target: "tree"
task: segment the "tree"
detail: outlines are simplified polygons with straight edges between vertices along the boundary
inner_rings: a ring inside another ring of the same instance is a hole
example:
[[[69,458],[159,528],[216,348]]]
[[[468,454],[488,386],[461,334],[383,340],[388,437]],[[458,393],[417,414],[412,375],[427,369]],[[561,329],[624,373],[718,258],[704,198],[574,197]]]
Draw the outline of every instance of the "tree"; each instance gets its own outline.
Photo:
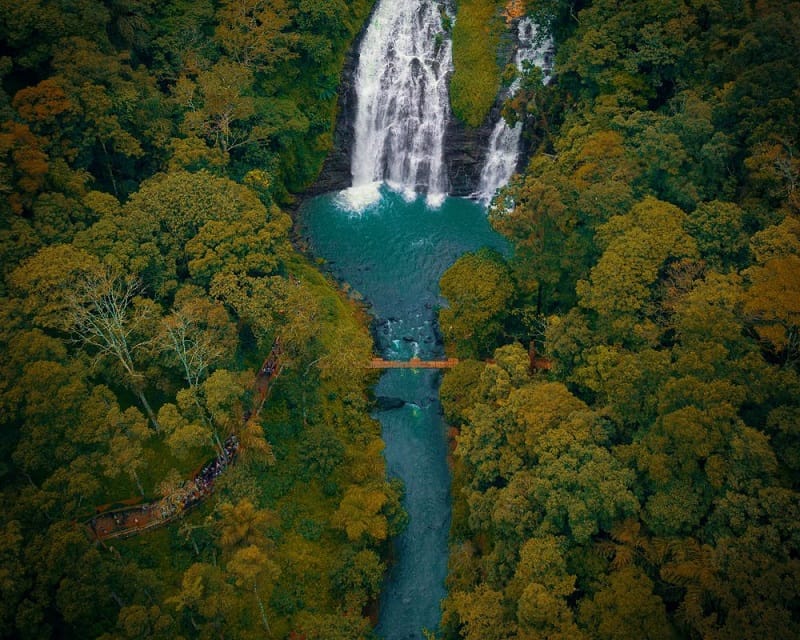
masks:
[[[331,522],[335,527],[344,531],[351,542],[380,542],[386,539],[388,532],[388,521],[382,511],[388,500],[385,492],[379,489],[354,485],[347,489],[336,512],[332,515]]]
[[[642,570],[634,566],[628,566],[611,574],[606,585],[597,591],[591,599],[586,599],[582,604],[580,610],[580,618],[593,633],[593,637],[597,637],[606,640],[622,640],[633,637],[648,638],[654,640],[671,640],[677,636],[668,621],[663,601],[653,593],[653,583]]]
[[[360,615],[344,615],[340,612],[330,614],[318,613],[305,610],[298,613],[294,621],[297,636],[309,640],[367,640],[372,633],[372,626],[369,619]]]
[[[551,305],[563,301],[567,303],[573,295],[574,283],[562,286],[563,275],[581,262],[587,250],[577,245],[582,239],[571,231],[577,227],[575,217],[567,208],[573,196],[573,190],[550,158],[538,157],[532,159],[529,174],[507,190],[505,198],[501,197],[490,209],[489,218],[494,228],[512,240],[517,248],[517,254],[512,262],[515,276],[522,291],[529,294],[535,293],[537,297],[537,311],[542,312],[548,311]],[[567,243],[571,246],[569,251],[563,250]]]
[[[222,153],[227,155],[230,150],[250,141],[248,129],[242,124],[255,115],[254,98],[245,95],[253,81],[252,72],[244,66],[224,59],[210,69],[201,71],[196,81],[183,77],[176,83],[174,94],[176,101],[187,110],[184,120],[185,132],[205,138],[208,143],[219,148]]]
[[[445,622],[451,624],[459,629],[459,635],[466,640],[502,640],[513,637],[515,629],[506,619],[502,602],[502,593],[492,589],[485,584],[477,587],[474,591],[451,593],[446,602],[443,615]]]
[[[476,389],[479,379],[484,367],[483,363],[471,360],[461,361],[454,369],[446,373],[440,386],[440,397],[448,424],[458,425],[467,420],[467,413],[476,400]]]
[[[228,572],[234,576],[236,585],[251,587],[258,605],[262,623],[268,636],[272,635],[259,583],[267,580],[271,582],[279,575],[279,569],[257,545],[251,545],[236,550],[228,562],[226,568]]]
[[[732,202],[712,201],[700,203],[695,211],[686,220],[687,230],[695,240],[701,257],[709,262],[712,267],[719,269],[727,269],[742,263],[742,255],[747,243],[747,238],[743,227],[744,221],[744,213],[739,206]]]
[[[345,599],[345,609],[349,611],[361,611],[369,601],[377,597],[380,593],[385,567],[377,553],[369,548],[349,553],[334,574],[333,579],[338,594]]]
[[[696,245],[683,229],[684,215],[677,207],[646,197],[627,214],[613,217],[598,230],[598,242],[604,249],[603,255],[591,272],[589,281],[579,281],[577,290],[582,306],[598,313],[607,332],[613,338],[630,340],[630,334],[640,339],[652,340],[646,320],[652,317],[651,302],[661,269],[671,260],[695,256]]]
[[[139,399],[156,431],[160,429],[159,423],[143,391],[143,376],[137,369],[134,358],[136,352],[150,345],[152,341],[151,322],[157,315],[156,305],[138,296],[143,290],[142,282],[132,276],[124,278],[110,271],[83,278],[70,296],[68,316],[69,324],[81,342],[95,352],[97,358],[110,357],[121,366],[131,388]]]
[[[87,279],[99,277],[103,269],[95,256],[70,244],[58,244],[44,247],[21,263],[9,276],[9,283],[12,291],[21,301],[21,309],[30,317],[33,324],[43,329],[70,332],[70,311],[75,300],[75,285]]]
[[[153,295],[166,300],[176,293],[179,283],[192,279],[196,285],[207,287],[215,275],[234,273],[238,276],[259,278],[273,274],[286,255],[289,218],[276,207],[265,208],[255,192],[226,178],[217,177],[205,171],[195,172],[178,171],[167,174],[161,174],[147,180],[116,215],[108,216],[79,238],[80,243],[100,250],[105,260],[121,269],[138,273]],[[182,295],[191,297],[191,288]]]
[[[800,282],[797,276],[800,269],[800,255],[791,255],[786,257],[774,258],[761,265],[754,266],[747,270],[747,276],[750,282],[745,299],[744,312],[761,339],[787,362],[795,362],[800,355]]]
[[[23,563],[22,544],[24,539],[19,521],[7,521],[0,531],[0,557],[2,561],[0,576],[0,628],[4,634],[11,634],[14,627],[14,618],[17,613],[17,607],[28,587],[30,579]]]
[[[282,63],[297,57],[293,50],[299,39],[299,35],[291,27],[297,10],[285,0],[224,0],[221,7],[217,12],[218,25],[215,31],[215,39],[233,60],[244,66],[260,72],[270,71]]]
[[[441,293],[448,301],[448,307],[439,311],[439,322],[445,338],[456,343],[458,355],[481,355],[492,349],[501,332],[506,308],[514,293],[514,287],[508,269],[500,255],[490,250],[482,249],[475,253],[467,254],[458,259],[454,265],[447,270],[440,280]]]
[[[164,349],[168,350],[170,355],[177,359],[187,383],[192,389],[196,389],[217,363],[229,360],[238,340],[233,333],[229,317],[223,306],[200,297],[193,297],[190,292],[179,307],[174,309],[170,315],[163,318],[160,339]]]
[[[193,414],[172,403],[164,403],[160,408],[158,414],[158,421],[165,438],[166,444],[177,458],[185,458],[191,452],[197,451],[210,442],[217,444],[214,439],[212,430],[196,412]]]
[[[526,638],[572,637],[581,639],[584,635],[574,622],[574,617],[566,601],[575,592],[575,576],[569,574],[563,552],[563,542],[552,536],[531,538],[524,543],[520,550],[520,558],[514,576],[506,589],[506,596],[517,602],[516,617],[520,630],[520,636]]]
[[[178,614],[188,619],[194,633],[203,633],[204,627],[207,629],[206,633],[214,633],[220,625],[237,624],[236,613],[241,609],[241,598],[236,594],[232,584],[228,583],[227,577],[221,568],[205,563],[194,563],[183,572],[181,586],[175,595],[165,598],[165,604],[173,606]]]
[[[248,547],[263,547],[267,545],[268,538],[267,533],[269,529],[277,524],[277,518],[275,514],[267,510],[258,508],[250,501],[246,499],[234,504],[226,502],[221,504],[218,509],[220,518],[218,522],[221,548],[227,553],[232,553],[237,549]]]
[[[24,124],[9,121],[2,124],[0,131],[0,156],[4,161],[2,165],[2,176],[5,184],[10,186],[3,189],[8,193],[7,205],[10,209],[9,213],[18,215],[31,207],[36,193],[44,186],[46,176],[49,170],[49,158],[44,148],[44,142],[32,133],[28,126]],[[12,192],[9,188],[13,183],[16,187]]]
[[[141,495],[145,497],[145,491],[140,481],[139,472],[146,464],[142,445],[150,435],[147,426],[147,421],[137,409],[131,407],[124,411],[120,410],[118,406],[112,406],[106,417],[111,435],[108,445],[108,452],[103,461],[105,475],[113,478],[125,472],[134,481]]]

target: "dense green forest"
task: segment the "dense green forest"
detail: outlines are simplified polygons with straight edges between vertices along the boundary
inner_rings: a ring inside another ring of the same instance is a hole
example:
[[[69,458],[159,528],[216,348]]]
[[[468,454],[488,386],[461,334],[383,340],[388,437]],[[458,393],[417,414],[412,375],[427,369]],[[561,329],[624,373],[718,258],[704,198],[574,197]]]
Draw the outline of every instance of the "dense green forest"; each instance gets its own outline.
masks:
[[[343,56],[371,11],[372,0],[0,0],[0,590],[0,638],[276,638],[348,640],[371,637],[370,610],[380,589],[390,538],[404,527],[400,486],[387,481],[378,424],[369,418],[371,377],[361,366],[373,349],[363,314],[292,247],[289,205],[315,178],[331,145]],[[454,434],[452,547],[441,637],[470,639],[800,638],[800,110],[800,3],[783,0],[464,0],[455,3],[452,111],[470,127],[484,121],[499,89],[513,79],[501,56],[512,20],[531,13],[556,39],[554,81],[543,87],[539,71],[527,70],[521,92],[502,107],[507,120],[526,119],[533,152],[527,168],[490,206],[490,219],[515,247],[510,259],[486,250],[462,257],[442,279],[441,332],[462,363],[444,378],[440,396]],[[216,451],[229,432],[242,442],[238,463],[220,476],[214,496],[178,524],[126,540],[93,541],[84,523],[102,504],[167,495]],[[255,371],[278,339],[283,369],[260,416],[249,420]]]
[[[361,366],[373,349],[361,312],[294,250],[290,241],[291,219],[281,208],[314,179],[331,144],[338,81],[345,53],[371,10],[372,2],[333,0],[1,0],[0,5],[0,183],[2,190],[0,321],[0,636],[11,638],[309,638],[349,640],[369,635],[368,609],[380,587],[389,538],[404,526],[399,487],[386,481],[379,426],[369,418],[368,376]],[[219,442],[233,432],[241,443],[238,463],[218,479],[215,496],[179,524],[127,540],[93,541],[84,523],[99,506],[130,498],[153,499],[169,493],[219,450]],[[283,367],[259,420],[249,418],[255,373],[277,339]]]
[[[511,260],[484,251],[462,257],[440,281],[450,306],[439,317],[450,350],[469,359],[444,377],[441,393],[447,417],[457,431],[453,462],[455,489],[448,597],[444,603],[443,636],[469,639],[800,638],[800,72],[800,4],[781,0],[551,0],[496,4],[496,16],[522,6],[549,24],[556,42],[555,81],[543,87],[536,71],[524,79],[526,90],[504,106],[506,117],[532,120],[534,154],[525,169],[489,208],[493,225],[514,243]],[[456,95],[474,98],[459,106],[464,114],[479,108],[476,91]],[[535,348],[541,369],[531,374],[529,344]],[[454,62],[469,60],[454,41]]]

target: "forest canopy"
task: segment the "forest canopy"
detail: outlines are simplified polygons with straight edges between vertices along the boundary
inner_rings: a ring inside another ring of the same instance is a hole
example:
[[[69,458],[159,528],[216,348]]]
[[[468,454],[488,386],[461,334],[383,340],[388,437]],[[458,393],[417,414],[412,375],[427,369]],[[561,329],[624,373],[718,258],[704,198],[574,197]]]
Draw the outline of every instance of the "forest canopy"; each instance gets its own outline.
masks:
[[[366,638],[372,625],[364,613],[379,591],[389,539],[404,526],[400,486],[387,481],[378,424],[369,418],[368,375],[357,365],[370,357],[372,345],[360,310],[307,262],[290,243],[292,221],[282,207],[314,179],[330,146],[338,79],[345,54],[373,3],[331,0],[113,1],[87,0],[15,2],[0,1],[0,184],[0,250],[2,254],[0,362],[0,636],[20,638],[288,638]],[[105,509],[177,495],[207,460],[219,460],[232,434],[239,441],[237,462],[217,478],[213,497],[178,523],[128,540],[95,540],[87,522]],[[280,354],[271,364],[269,389],[256,374],[268,354]]]
[[[369,609],[378,597],[391,539],[403,528],[402,487],[387,481],[378,424],[369,417],[368,374],[361,367],[372,347],[361,312],[293,248],[288,206],[315,178],[331,145],[343,59],[375,3],[371,0],[0,0],[0,597],[0,636],[26,638],[264,638],[347,640],[372,637]],[[453,526],[440,637],[472,640],[800,638],[800,130],[800,3],[781,0],[462,0],[447,25],[454,39],[453,111],[467,126],[478,126],[495,105],[509,122],[525,122],[530,161],[488,209],[491,223],[514,244],[509,259],[485,250],[462,256],[441,280],[448,304],[438,317],[448,350],[463,360],[441,383],[442,406],[453,431]],[[85,525],[99,509],[172,495],[205,462],[219,455],[232,432],[241,444],[239,459],[219,479],[213,497],[177,524],[128,540],[96,541]],[[523,74],[520,94],[498,106],[511,25],[526,14],[548,29],[557,50],[550,84],[533,69]],[[259,414],[256,371],[279,344],[280,371]]]
[[[527,123],[533,153],[526,167],[494,200],[488,212],[493,225],[513,242],[514,251],[504,268],[502,314],[485,298],[481,317],[469,305],[493,279],[479,255],[462,258],[440,282],[450,306],[439,314],[450,351],[475,358],[493,352],[492,361],[466,360],[444,378],[441,394],[447,418],[457,431],[454,459],[454,506],[448,596],[444,603],[443,637],[475,639],[548,638],[795,638],[799,633],[800,451],[800,201],[798,194],[800,135],[800,5],[794,1],[560,1],[495,4],[495,15],[520,6],[550,27],[557,49],[551,84],[523,83],[523,92],[506,103],[504,112]],[[467,330],[454,320],[469,317]]]

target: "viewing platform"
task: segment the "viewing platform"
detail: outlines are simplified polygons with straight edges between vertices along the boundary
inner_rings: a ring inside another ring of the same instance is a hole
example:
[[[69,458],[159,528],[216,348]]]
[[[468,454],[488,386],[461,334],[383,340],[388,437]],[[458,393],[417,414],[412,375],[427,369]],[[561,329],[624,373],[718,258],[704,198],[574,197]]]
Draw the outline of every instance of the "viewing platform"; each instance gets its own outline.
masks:
[[[449,358],[445,360],[422,360],[418,358],[412,358],[406,361],[394,360],[386,360],[378,358],[373,358],[367,368],[376,369],[411,368],[412,369],[447,369],[455,367],[460,361],[456,358]]]

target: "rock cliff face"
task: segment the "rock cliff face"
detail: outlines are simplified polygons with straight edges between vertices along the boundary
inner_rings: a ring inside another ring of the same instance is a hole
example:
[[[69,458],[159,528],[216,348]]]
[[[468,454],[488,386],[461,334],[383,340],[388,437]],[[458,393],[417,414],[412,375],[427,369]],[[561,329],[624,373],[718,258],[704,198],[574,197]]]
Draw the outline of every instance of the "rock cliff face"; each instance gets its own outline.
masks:
[[[319,176],[311,188],[306,191],[309,196],[344,189],[351,185],[351,151],[354,145],[355,136],[354,127],[357,102],[355,75],[358,67],[360,46],[372,16],[370,15],[346,55],[338,90],[338,108],[334,134],[333,148],[326,159]]]
[[[339,87],[338,113],[335,127],[333,148],[327,157],[317,180],[307,192],[310,196],[349,187],[351,183],[350,153],[354,142],[354,119],[356,103],[356,95],[353,80],[358,60],[357,47],[354,47],[353,52],[348,54]]]
[[[449,194],[455,196],[468,196],[474,193],[477,188],[488,142],[496,119],[499,115],[499,107],[495,105],[484,123],[479,128],[469,128],[455,118],[451,116],[446,132],[444,146],[444,159],[449,182]]]

